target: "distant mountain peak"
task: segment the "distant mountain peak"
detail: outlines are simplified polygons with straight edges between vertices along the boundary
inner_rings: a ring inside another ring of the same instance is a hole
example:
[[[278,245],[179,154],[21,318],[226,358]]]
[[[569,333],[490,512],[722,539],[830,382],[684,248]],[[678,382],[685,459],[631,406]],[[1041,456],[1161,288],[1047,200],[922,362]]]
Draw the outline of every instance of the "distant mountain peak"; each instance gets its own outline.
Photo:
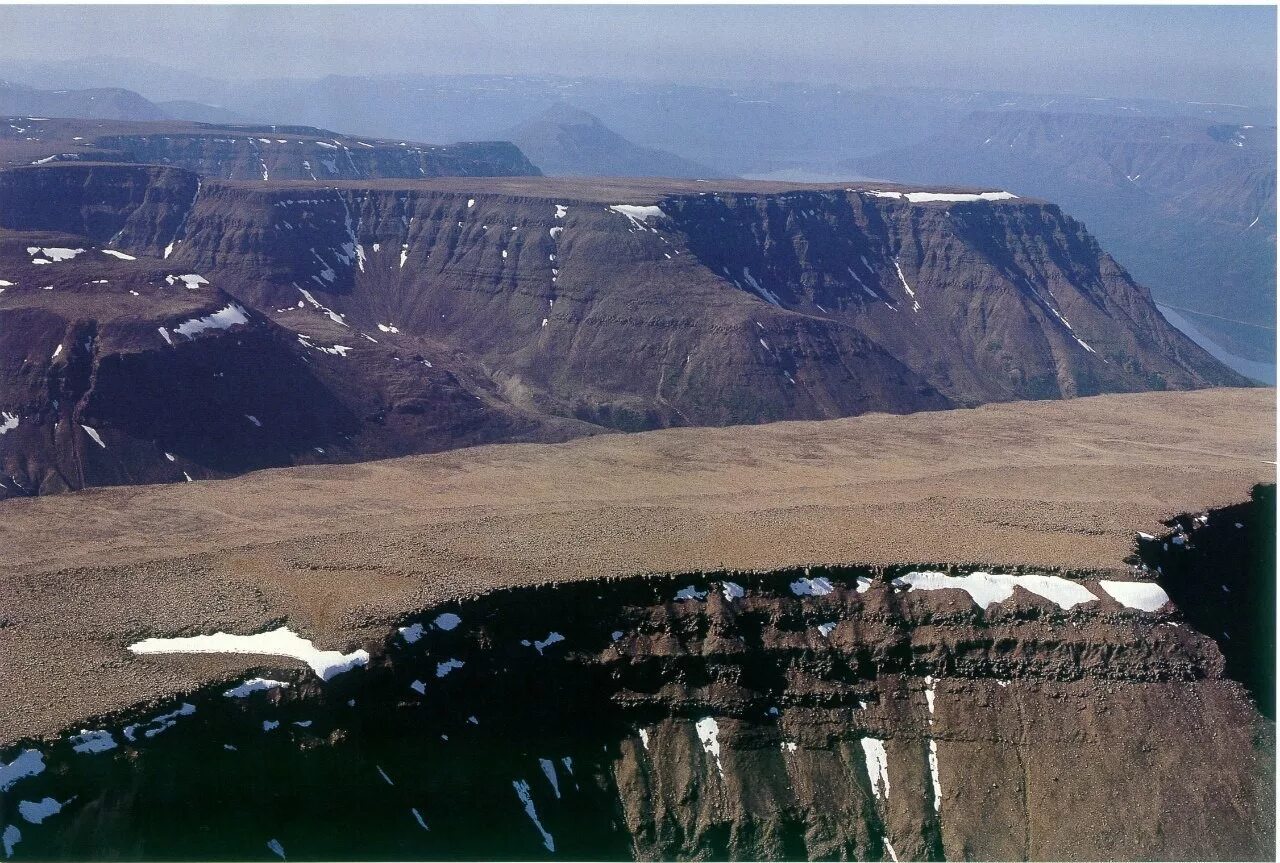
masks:
[[[503,132],[500,137],[510,139],[546,174],[553,176],[648,176],[683,178],[723,178],[725,173],[664,150],[638,145],[606,126],[600,118],[565,101],[558,101],[540,113]]]
[[[560,101],[553,104],[544,111],[520,125],[527,126],[542,123],[552,123],[564,125],[580,125],[604,127],[603,123],[597,116],[579,108],[565,101]]]

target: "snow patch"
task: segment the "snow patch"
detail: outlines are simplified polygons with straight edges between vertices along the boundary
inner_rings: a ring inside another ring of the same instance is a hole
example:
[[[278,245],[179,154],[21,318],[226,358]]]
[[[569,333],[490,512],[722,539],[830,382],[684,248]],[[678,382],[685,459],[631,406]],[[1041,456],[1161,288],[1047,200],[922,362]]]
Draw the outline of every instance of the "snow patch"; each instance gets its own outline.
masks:
[[[874,796],[879,800],[887,801],[890,789],[890,784],[887,766],[887,754],[882,740],[865,736],[860,742],[863,750],[868,777]]]
[[[109,731],[105,730],[88,730],[82,729],[79,734],[73,735],[70,739],[74,751],[78,753],[97,753],[114,749],[118,745]]]
[[[914,571],[895,579],[893,583],[895,587],[903,587],[909,590],[924,590],[959,589],[969,594],[974,603],[984,608],[994,603],[1004,602],[1012,597],[1014,587],[1018,586],[1054,603],[1065,611],[1079,605],[1099,598],[1081,584],[1059,576],[1023,575],[977,572],[961,576],[950,576],[940,572],[922,572]]]
[[[102,448],[106,448],[107,446],[97,431],[93,428],[87,425],[82,424],[82,428],[90,438]]]
[[[289,683],[276,680],[257,677],[248,679],[239,685],[224,692],[224,697],[239,698],[245,698],[255,692],[277,689],[285,689],[289,687]]]
[[[18,810],[21,817],[29,823],[40,824],[46,819],[57,814],[62,810],[63,804],[52,797],[46,797],[39,801],[29,801],[23,800],[18,803]]]
[[[538,818],[536,810],[531,796],[529,783],[524,780],[515,780],[512,784],[517,795],[522,804],[526,814],[540,833],[545,848],[550,852],[555,852],[554,840],[551,834],[546,831]]]
[[[237,303],[232,302],[217,311],[205,316],[190,319],[174,328],[174,332],[193,339],[201,333],[212,330],[226,330],[236,325],[247,324],[249,320],[246,310]],[[162,327],[161,333],[169,340]]]
[[[12,761],[6,764],[0,761],[0,792],[6,791],[19,780],[40,774],[45,770],[44,756],[40,751],[33,749],[27,749],[22,752]]]
[[[814,596],[820,596],[830,594],[835,589],[826,577],[811,578],[803,577],[791,583],[790,588],[794,595],[799,596],[809,595]]]
[[[718,739],[719,728],[716,720],[712,717],[707,717],[697,721],[694,727],[705,752],[713,756],[719,774],[723,779],[724,773],[720,755],[721,748]]]
[[[1157,584],[1152,582],[1129,582],[1101,580],[1098,585],[1111,597],[1127,607],[1147,612],[1156,612],[1170,601],[1169,595]]]
[[[369,654],[361,648],[345,655],[337,651],[322,651],[315,648],[311,640],[302,638],[285,626],[274,630],[247,636],[219,632],[208,635],[170,638],[149,638],[129,646],[129,650],[137,655],[179,653],[218,653],[259,654],[294,658],[307,664],[323,681],[368,662]]]
[[[645,206],[620,204],[610,206],[609,209],[626,217],[637,227],[642,229],[646,228],[646,221],[651,218],[665,218],[666,214],[656,205]]]

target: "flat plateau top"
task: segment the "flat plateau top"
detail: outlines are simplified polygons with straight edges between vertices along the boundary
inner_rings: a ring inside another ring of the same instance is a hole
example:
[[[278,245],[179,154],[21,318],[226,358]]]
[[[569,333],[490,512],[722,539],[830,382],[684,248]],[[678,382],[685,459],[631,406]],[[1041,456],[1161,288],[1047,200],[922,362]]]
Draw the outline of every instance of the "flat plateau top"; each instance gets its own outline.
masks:
[[[53,733],[101,712],[192,689],[262,663],[250,657],[132,656],[125,646],[143,637],[224,631],[248,634],[285,622],[324,650],[380,642],[399,619],[435,604],[503,587],[652,572],[774,568],[815,563],[980,565],[1122,572],[1137,530],[1157,532],[1166,517],[1246,500],[1252,483],[1275,480],[1275,390],[1218,389],[988,405],[977,409],[714,429],[676,429],[633,435],[606,435],[553,445],[505,444],[363,464],[275,469],[224,481],[100,490],[0,504],[0,745],[28,735]]]
[[[706,194],[779,196],[791,193],[842,193],[846,191],[957,194],[972,194],[1001,191],[997,188],[943,185],[922,186],[869,180],[816,183],[730,179],[701,180],[672,178],[546,177],[524,176],[498,177],[447,176],[443,177],[340,180],[273,179],[269,181],[206,179],[207,184],[241,188],[253,192],[280,192],[291,191],[313,193],[318,189],[443,192],[455,194],[488,195],[556,201],[563,203],[654,204],[667,197]],[[142,168],[144,163],[73,161],[3,167],[0,171],[81,171],[91,168]],[[982,203],[1042,205],[1043,199],[1019,195],[1015,198]],[[958,202],[942,202],[954,206]]]

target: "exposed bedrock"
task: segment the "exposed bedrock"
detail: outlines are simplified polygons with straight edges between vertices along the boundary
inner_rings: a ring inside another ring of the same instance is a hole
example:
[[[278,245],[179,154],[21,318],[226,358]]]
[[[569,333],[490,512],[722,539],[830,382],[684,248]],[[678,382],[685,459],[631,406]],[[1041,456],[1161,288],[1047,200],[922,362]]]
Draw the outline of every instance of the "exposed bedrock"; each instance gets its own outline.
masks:
[[[224,476],[268,465],[369,459],[502,440],[558,440],[591,433],[932,410],[990,402],[1245,383],[1168,325],[1139,286],[1072,220],[1051,204],[1014,198],[947,200],[872,189],[747,193],[617,191],[619,196],[657,203],[610,203],[591,190],[544,180],[318,185],[226,182],[172,167],[60,164],[0,172],[0,316],[41,316],[40,328],[2,327],[8,345],[0,375],[0,409],[28,431],[0,439],[10,478],[30,493],[110,483]],[[208,405],[215,426],[242,425],[276,389],[318,393],[312,434],[302,436],[265,422],[256,453],[232,438],[221,451],[169,449],[167,419],[150,426],[147,412],[117,420],[91,375],[83,398],[95,404],[108,465],[82,473],[62,454],[35,447],[29,432],[53,394],[33,392],[30,380],[55,374],[57,341],[66,331],[87,327],[102,334],[87,361],[93,369],[131,368],[130,386],[152,400],[167,398],[161,374],[194,338],[205,343],[204,355],[237,354],[244,402],[220,396],[223,377],[188,378],[188,399]],[[181,337],[173,329],[233,304],[244,311]],[[276,345],[271,352],[246,349],[250,341]],[[125,360],[119,353],[154,355],[154,361]],[[188,457],[180,470],[161,453]],[[50,260],[42,248],[77,253]]]
[[[20,744],[3,755],[13,780],[3,799],[3,823],[20,831],[14,858],[74,857],[293,859],[1270,859],[1274,842],[1274,730],[1241,685],[1225,676],[1223,654],[1149,578],[1118,582],[1077,574],[939,572],[902,566],[885,570],[839,568],[635,578],[508,590],[425,611],[371,650],[370,663],[327,680],[268,661],[246,680],[220,684],[173,703],[142,705],[52,744]],[[1229,557],[1222,577],[1249,580],[1263,575]]]

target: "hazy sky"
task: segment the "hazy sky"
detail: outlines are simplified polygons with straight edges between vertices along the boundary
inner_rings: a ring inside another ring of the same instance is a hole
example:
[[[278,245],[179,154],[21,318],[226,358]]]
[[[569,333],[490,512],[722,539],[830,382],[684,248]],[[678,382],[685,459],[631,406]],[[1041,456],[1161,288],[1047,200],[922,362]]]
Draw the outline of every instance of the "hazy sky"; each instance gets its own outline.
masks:
[[[617,6],[610,7],[458,6],[186,6],[0,6],[0,61],[56,61],[97,56],[132,56],[217,78],[401,73],[555,73],[694,82],[730,78],[918,85],[1257,103],[1275,101],[1276,13],[1273,7],[983,7]]]

